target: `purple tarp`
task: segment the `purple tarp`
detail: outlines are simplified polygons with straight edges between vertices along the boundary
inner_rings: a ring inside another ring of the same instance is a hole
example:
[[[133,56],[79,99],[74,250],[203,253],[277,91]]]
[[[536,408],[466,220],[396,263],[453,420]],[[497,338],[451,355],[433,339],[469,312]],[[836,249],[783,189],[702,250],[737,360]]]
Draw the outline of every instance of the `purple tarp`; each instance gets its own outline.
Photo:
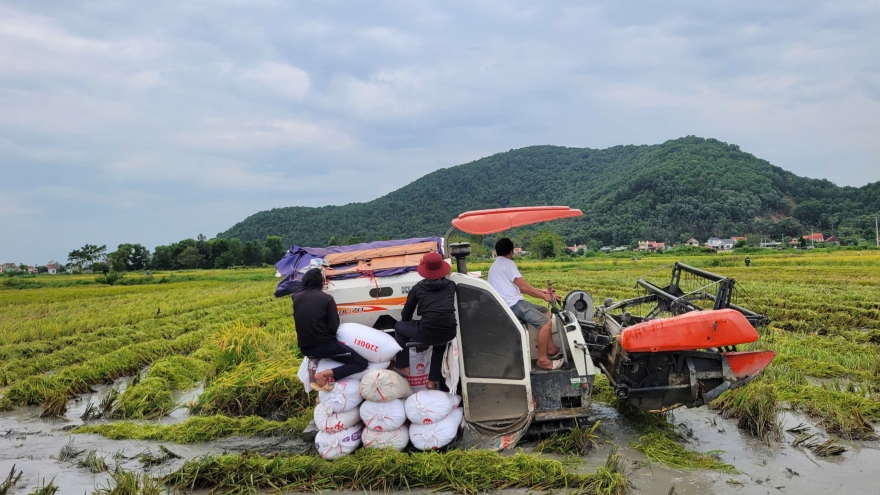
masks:
[[[321,259],[330,254],[349,252],[369,249],[390,247],[425,242],[436,242],[438,250],[442,254],[440,237],[426,237],[424,238],[417,238],[371,242],[342,246],[331,246],[324,248],[316,248],[292,246],[285,255],[275,266],[278,271],[283,277],[276,287],[275,296],[280,297],[292,294],[300,289],[302,275],[299,270],[310,265],[312,259]],[[403,268],[382,269],[371,272],[373,277],[383,277],[395,275],[415,270],[415,267],[407,267]],[[357,273],[353,273],[331,277],[335,279],[357,278],[364,275]]]

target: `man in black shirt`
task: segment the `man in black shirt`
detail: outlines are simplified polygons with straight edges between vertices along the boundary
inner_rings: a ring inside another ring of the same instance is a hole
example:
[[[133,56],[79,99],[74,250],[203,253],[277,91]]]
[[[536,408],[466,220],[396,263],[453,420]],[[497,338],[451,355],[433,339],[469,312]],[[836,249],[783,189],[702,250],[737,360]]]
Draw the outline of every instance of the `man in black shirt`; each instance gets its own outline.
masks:
[[[335,368],[315,373],[315,383],[310,383],[313,390],[330,391],[333,387],[329,380],[338,381],[367,369],[368,361],[337,340],[336,335],[340,322],[335,301],[333,297],[323,292],[323,275],[320,269],[312,268],[303,275],[301,290],[293,295],[293,314],[298,345],[303,355],[312,358],[332,358],[344,365]]]
[[[450,265],[444,261],[439,253],[434,252],[424,255],[416,271],[425,279],[416,284],[408,294],[407,299],[401,314],[402,320],[395,325],[395,337],[402,350],[398,353],[395,365],[403,375],[409,376],[409,350],[405,344],[412,340],[433,345],[427,388],[436,390],[437,384],[442,378],[441,369],[447,342],[455,338],[457,325],[455,314],[455,283],[445,277],[450,273]],[[421,320],[412,320],[415,309],[418,309]]]

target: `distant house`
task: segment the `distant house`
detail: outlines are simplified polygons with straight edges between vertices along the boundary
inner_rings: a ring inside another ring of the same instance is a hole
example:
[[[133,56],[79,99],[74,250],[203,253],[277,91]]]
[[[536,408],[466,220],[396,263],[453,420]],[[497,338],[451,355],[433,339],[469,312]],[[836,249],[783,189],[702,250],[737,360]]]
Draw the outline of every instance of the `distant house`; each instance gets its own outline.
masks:
[[[579,245],[576,244],[572,246],[568,246],[568,249],[572,252],[576,252],[579,250],[581,250],[585,252],[587,251],[587,247],[584,243]]]
[[[827,245],[832,245],[838,246],[842,245],[840,239],[835,236],[831,236],[825,239],[824,240],[824,244]]]
[[[19,270],[18,269],[17,265],[14,263],[4,263],[2,266],[2,270],[0,270],[4,273],[15,271]]]
[[[612,249],[612,252],[622,252],[627,251],[628,247],[629,246],[619,246]]]
[[[812,241],[813,242],[820,242],[818,243],[824,242],[824,238],[822,233],[812,233],[814,234],[806,235],[802,236],[808,243]]]
[[[696,239],[692,237],[686,241],[686,243],[688,246],[699,247],[699,241]]]
[[[747,237],[743,236],[741,237],[732,237],[730,238],[734,241],[734,245],[735,243],[741,240],[743,241],[747,241]]]
[[[33,274],[38,274],[39,270],[38,267],[34,266],[28,266],[27,268],[27,272]]]
[[[796,247],[800,246],[800,239],[798,238],[793,238],[789,243],[790,246]]]
[[[665,243],[650,240],[646,241],[638,241],[638,251],[661,251],[665,249]]]
[[[57,273],[57,266],[53,263],[49,263],[47,266],[48,274],[53,275]]]
[[[712,237],[706,242],[706,246],[715,250],[718,251],[732,250],[735,242],[732,238],[722,239],[716,237]]]
[[[610,253],[612,250],[613,249],[609,246],[603,246],[598,250],[604,253]]]
[[[781,246],[781,242],[771,241],[767,242],[762,242],[758,245],[763,248],[777,248]]]

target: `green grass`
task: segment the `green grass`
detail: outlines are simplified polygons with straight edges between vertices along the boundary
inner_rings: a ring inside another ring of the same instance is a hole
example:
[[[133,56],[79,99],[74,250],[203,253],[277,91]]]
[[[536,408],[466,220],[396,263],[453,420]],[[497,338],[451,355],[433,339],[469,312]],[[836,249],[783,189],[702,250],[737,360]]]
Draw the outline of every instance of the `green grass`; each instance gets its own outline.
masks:
[[[181,444],[205,442],[229,436],[291,436],[300,434],[308,423],[313,413],[310,407],[298,415],[285,421],[270,421],[256,416],[242,417],[232,417],[221,415],[201,417],[192,417],[183,422],[171,425],[164,425],[153,423],[116,422],[107,424],[81,426],[72,433],[88,433],[99,434],[114,440],[127,439],[166,441]]]
[[[379,491],[423,489],[463,494],[473,494],[512,488],[524,488],[535,491],[563,491],[574,494],[620,495],[628,492],[629,484],[617,456],[613,456],[593,474],[575,474],[567,471],[560,461],[522,453],[506,456],[484,451],[450,451],[446,453],[427,452],[410,454],[389,450],[361,449],[351,455],[332,461],[306,455],[280,455],[267,457],[251,454],[212,456],[191,460],[165,480],[175,488],[186,490],[206,488],[232,494],[256,493],[260,490],[313,492],[328,490]]]

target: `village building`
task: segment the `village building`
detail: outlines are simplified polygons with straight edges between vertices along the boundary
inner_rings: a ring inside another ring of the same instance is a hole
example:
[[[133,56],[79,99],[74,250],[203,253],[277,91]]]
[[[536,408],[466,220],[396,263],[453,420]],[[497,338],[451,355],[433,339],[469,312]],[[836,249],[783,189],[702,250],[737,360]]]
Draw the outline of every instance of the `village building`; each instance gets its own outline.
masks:
[[[665,243],[649,240],[645,241],[638,241],[638,251],[661,251],[665,249]]]
[[[47,273],[51,275],[55,275],[57,272],[57,267],[54,263],[51,263],[47,264]]]
[[[841,242],[839,238],[835,236],[831,236],[823,240],[825,245],[829,245],[840,246]]]
[[[696,239],[692,237],[686,241],[686,245],[695,247],[699,247],[699,241]]]

